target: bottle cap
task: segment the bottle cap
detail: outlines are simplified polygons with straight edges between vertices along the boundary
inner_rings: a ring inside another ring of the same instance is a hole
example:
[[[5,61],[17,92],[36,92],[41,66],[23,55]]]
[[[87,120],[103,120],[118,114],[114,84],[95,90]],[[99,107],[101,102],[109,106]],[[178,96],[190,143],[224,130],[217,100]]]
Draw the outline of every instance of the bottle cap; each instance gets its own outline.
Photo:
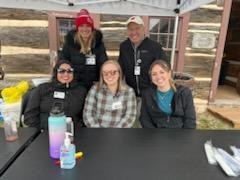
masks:
[[[72,122],[72,118],[71,117],[67,117],[66,120],[67,123],[71,123]]]
[[[63,108],[63,104],[59,102],[55,102],[52,107],[51,110],[50,115],[55,116],[63,116],[64,115]]]

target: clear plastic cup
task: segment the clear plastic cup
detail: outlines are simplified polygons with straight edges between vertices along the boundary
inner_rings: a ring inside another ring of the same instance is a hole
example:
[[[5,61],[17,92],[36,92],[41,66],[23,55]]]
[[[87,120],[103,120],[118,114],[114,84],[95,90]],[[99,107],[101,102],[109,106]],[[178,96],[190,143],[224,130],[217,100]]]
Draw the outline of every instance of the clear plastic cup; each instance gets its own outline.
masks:
[[[18,139],[17,123],[16,121],[12,120],[4,120],[4,127],[5,137],[7,141],[14,141]]]
[[[21,102],[16,102],[18,103],[14,103],[6,104],[4,102],[1,106],[1,111],[4,121],[4,126],[5,136],[7,141],[16,141],[14,140],[18,139],[18,135],[17,128],[20,122],[20,118]]]

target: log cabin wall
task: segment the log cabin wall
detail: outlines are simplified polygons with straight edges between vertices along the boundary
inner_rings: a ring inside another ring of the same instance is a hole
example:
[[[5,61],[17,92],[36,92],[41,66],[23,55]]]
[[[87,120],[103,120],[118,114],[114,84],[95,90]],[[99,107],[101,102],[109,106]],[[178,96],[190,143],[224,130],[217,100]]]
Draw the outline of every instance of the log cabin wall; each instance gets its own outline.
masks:
[[[211,86],[212,75],[213,65],[216,56],[217,46],[221,23],[221,18],[223,11],[223,7],[218,5],[217,1],[211,4],[202,6],[199,8],[191,12],[191,15],[189,25],[186,50],[185,57],[184,72],[190,73],[194,76],[196,81],[194,87],[194,96],[203,99],[208,99]]]
[[[0,8],[0,33],[2,61],[3,61],[4,67],[6,74],[25,73],[42,74],[49,73],[49,50],[48,27],[48,15],[44,11],[24,10],[10,9]]]
[[[100,18],[101,23],[100,24],[100,28],[103,34],[104,38],[104,42],[107,50],[108,58],[110,59],[117,60],[119,55],[119,46],[122,41],[126,39],[127,36],[126,31],[126,22],[129,17],[129,16],[109,15],[101,15]]]

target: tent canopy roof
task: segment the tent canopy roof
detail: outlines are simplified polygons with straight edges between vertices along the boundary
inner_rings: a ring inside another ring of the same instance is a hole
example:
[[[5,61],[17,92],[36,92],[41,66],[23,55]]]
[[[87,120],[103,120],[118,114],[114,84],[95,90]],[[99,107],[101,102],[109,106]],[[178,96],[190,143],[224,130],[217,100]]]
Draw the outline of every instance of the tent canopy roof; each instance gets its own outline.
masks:
[[[159,16],[175,16],[175,9],[179,9],[181,14],[197,8],[202,5],[211,2],[215,0],[6,0],[0,0],[0,7],[7,8],[35,9],[36,10],[61,11],[65,11],[78,12],[81,8],[86,8],[92,13],[112,14],[131,15],[136,15]],[[177,2],[180,1],[180,4]]]

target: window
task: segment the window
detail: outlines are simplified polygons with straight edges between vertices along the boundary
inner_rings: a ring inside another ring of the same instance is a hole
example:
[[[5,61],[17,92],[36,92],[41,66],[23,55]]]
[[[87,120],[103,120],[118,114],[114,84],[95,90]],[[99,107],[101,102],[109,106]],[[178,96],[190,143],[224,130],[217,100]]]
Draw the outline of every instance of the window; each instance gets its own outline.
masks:
[[[64,42],[65,34],[66,36],[67,32],[75,27],[74,23],[74,19],[64,18],[59,19],[61,18],[57,19],[58,27],[57,25],[58,29],[58,34],[59,38],[58,36],[59,42],[58,40],[59,45],[58,47],[59,49],[57,50],[62,50]]]
[[[170,17],[150,17],[149,20],[149,38],[160,43],[163,47],[169,59],[170,59],[172,46],[174,30],[174,23],[175,19]]]

